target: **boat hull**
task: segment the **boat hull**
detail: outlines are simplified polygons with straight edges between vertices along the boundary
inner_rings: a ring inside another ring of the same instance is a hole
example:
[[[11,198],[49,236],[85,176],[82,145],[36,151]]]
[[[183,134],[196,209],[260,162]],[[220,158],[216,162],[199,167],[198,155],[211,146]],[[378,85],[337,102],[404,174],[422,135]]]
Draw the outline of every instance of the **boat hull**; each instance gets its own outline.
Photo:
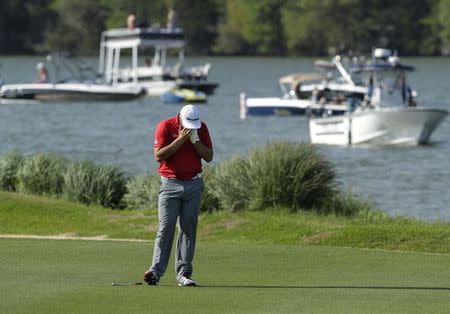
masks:
[[[401,108],[393,107],[358,111],[340,116],[317,118],[311,118],[309,122],[310,138],[312,143],[319,144],[344,145],[370,144],[381,145],[411,145],[424,144],[428,142],[432,133],[436,128],[449,113],[445,110],[414,107]]]
[[[340,115],[345,113],[347,109],[345,105],[339,105],[327,104],[323,105],[317,104],[312,104],[310,100],[296,99],[287,98],[287,99],[272,97],[274,98],[245,98],[245,95],[241,95],[241,118],[244,119],[248,116],[268,116],[272,115],[285,116],[313,114],[318,115],[326,114],[331,115]]]
[[[99,84],[77,83],[43,84],[34,83],[36,84],[11,84],[3,85],[0,90],[0,98],[5,99],[10,99],[19,100],[23,99],[32,100],[43,100],[45,101],[58,100],[96,101],[125,101],[135,99],[145,95],[147,91],[143,88],[134,86],[126,87],[122,87]]]

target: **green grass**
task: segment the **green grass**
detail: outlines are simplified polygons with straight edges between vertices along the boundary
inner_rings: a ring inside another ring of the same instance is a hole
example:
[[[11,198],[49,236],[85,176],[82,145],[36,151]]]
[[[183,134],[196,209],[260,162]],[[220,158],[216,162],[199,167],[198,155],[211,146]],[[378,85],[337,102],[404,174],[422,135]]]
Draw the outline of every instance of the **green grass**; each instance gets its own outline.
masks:
[[[111,287],[111,281],[132,282],[140,280],[151,259],[153,245],[149,243],[82,241],[0,239],[2,254],[2,265],[0,272],[0,313],[232,313],[442,313],[447,312],[450,304],[450,256],[439,254],[409,253],[346,248],[314,247],[268,244],[199,242],[194,265],[194,277],[201,285],[197,288],[182,288],[177,286],[174,277],[172,260],[159,287],[143,286]]]
[[[0,277],[0,313],[236,313],[335,313],[445,313],[450,305],[450,223],[427,223],[401,217],[389,217],[383,214],[370,212],[353,217],[319,215],[311,213],[293,213],[286,209],[273,209],[264,211],[218,212],[200,215],[194,277],[202,285],[197,288],[181,288],[176,285],[172,259],[159,287],[141,286],[112,287],[110,282],[139,282],[151,261],[157,218],[155,211],[119,211],[97,206],[89,206],[57,199],[6,192],[0,192],[0,234],[99,236],[111,238],[144,239],[148,242],[121,242],[74,240],[0,239],[1,258]]]
[[[90,206],[58,199],[4,192],[0,192],[0,234],[33,234],[40,235],[71,234],[77,236],[107,236],[113,238],[128,238],[145,239],[153,232],[157,222],[157,217],[156,213],[140,211],[118,211],[94,205]]]
[[[218,242],[323,246],[388,249],[393,250],[442,253],[450,253],[450,223],[440,222],[428,223],[402,217],[391,217],[377,213],[369,213],[350,218],[341,216],[319,215],[312,213],[292,213],[287,210],[277,210],[273,209],[261,212],[245,211],[235,213],[227,212],[218,212],[200,215],[198,234],[199,240]],[[0,192],[0,234],[29,234],[46,235],[69,234],[77,236],[102,236],[110,238],[154,239],[157,227],[157,215],[155,211],[135,211],[128,210],[120,211],[108,209],[98,206],[89,206],[56,199],[5,192]]]

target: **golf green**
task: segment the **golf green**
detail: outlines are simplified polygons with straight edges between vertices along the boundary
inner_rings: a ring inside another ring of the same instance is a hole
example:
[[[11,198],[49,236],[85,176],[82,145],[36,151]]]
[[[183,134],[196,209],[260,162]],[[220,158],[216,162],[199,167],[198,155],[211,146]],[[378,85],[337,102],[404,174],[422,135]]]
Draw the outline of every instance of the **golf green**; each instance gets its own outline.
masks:
[[[134,282],[142,280],[142,275],[151,262],[153,243],[71,240],[0,239],[1,262],[0,277],[0,313],[211,313],[313,313],[445,313],[450,307],[450,254],[408,253],[376,250],[341,248],[199,242],[195,258],[193,278],[199,282],[199,288],[178,287],[174,277],[173,259],[159,286],[111,286],[112,282]]]

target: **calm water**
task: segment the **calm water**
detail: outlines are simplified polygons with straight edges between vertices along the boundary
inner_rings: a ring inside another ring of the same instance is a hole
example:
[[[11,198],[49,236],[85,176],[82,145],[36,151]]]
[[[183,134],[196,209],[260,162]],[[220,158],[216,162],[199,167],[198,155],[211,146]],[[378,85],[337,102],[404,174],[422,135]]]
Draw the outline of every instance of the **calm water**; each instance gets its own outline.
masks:
[[[176,114],[181,106],[161,104],[158,98],[146,98],[131,102],[105,103],[53,103],[0,105],[0,154],[19,147],[24,153],[45,152],[56,152],[74,159],[88,159],[100,162],[118,164],[132,174],[140,174],[156,170],[157,164],[152,157],[152,138],[157,123],[162,119]],[[426,220],[442,219],[450,221],[450,166],[450,120],[448,117],[432,136],[430,146],[390,148],[382,147],[321,147],[321,151],[334,163],[343,187],[373,201],[381,209],[393,215],[407,215]],[[250,96],[276,96],[280,94],[276,80],[281,76],[296,71],[311,71],[312,58],[187,58],[190,64],[209,62],[213,64],[209,79],[220,83],[217,93],[209,98],[207,104],[201,106],[203,117],[210,129],[215,147],[215,163],[234,154],[244,154],[252,147],[261,145],[270,140],[281,139],[299,142],[309,142],[308,130],[304,117],[280,117],[239,119],[239,92],[245,92]],[[450,59],[438,58],[404,58],[403,62],[415,64],[417,71],[410,75],[409,80],[419,93],[420,103],[450,110],[449,87]],[[34,80],[36,63],[42,59],[26,57],[0,57],[0,77],[7,82],[25,82]],[[97,59],[86,59],[91,65],[96,65]]]

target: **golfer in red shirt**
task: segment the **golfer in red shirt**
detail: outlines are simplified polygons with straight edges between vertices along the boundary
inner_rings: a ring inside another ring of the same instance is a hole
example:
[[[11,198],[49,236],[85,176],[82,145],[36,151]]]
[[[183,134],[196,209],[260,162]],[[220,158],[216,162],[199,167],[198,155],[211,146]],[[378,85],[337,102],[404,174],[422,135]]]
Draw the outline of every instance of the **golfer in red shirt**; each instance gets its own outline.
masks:
[[[181,110],[179,115],[160,122],[155,132],[154,147],[154,155],[159,164],[159,173],[161,180],[158,204],[159,227],[156,237],[152,264],[149,270],[144,273],[144,280],[150,285],[156,285],[165,272],[167,267],[173,242],[177,219],[179,218],[179,230],[176,250],[175,269],[177,280],[180,286],[196,286],[196,282],[191,277],[193,271],[192,262],[194,255],[196,239],[196,231],[202,191],[204,187],[202,176],[202,159],[209,163],[213,158],[212,142],[206,124],[200,120],[200,114],[198,108],[193,105],[186,105]]]

